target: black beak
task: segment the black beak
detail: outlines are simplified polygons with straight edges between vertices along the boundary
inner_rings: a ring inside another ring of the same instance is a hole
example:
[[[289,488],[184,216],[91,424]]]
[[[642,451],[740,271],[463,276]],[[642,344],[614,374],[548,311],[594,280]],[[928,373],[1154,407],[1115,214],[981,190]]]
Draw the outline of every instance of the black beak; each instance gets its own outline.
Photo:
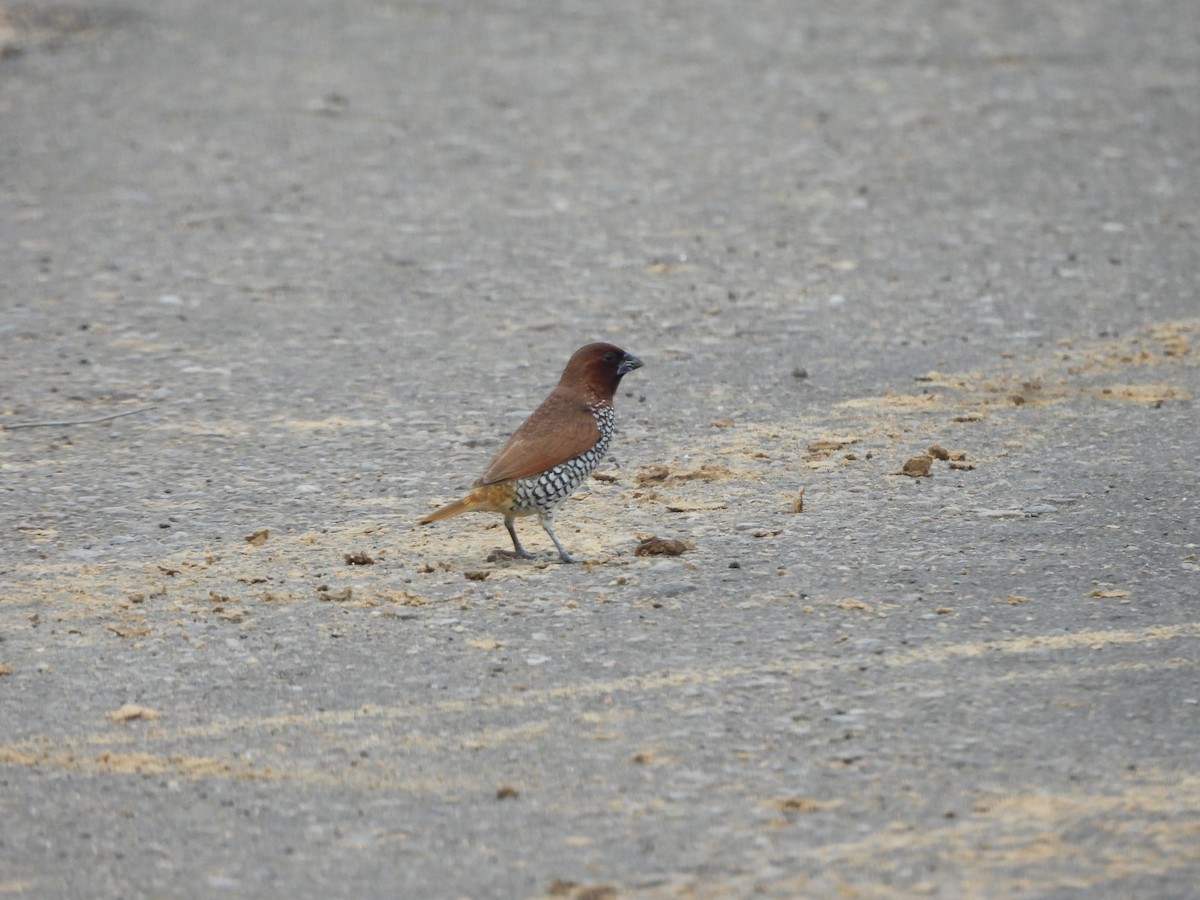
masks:
[[[618,376],[622,376],[633,370],[643,366],[643,362],[633,354],[626,352],[618,368],[617,372]]]

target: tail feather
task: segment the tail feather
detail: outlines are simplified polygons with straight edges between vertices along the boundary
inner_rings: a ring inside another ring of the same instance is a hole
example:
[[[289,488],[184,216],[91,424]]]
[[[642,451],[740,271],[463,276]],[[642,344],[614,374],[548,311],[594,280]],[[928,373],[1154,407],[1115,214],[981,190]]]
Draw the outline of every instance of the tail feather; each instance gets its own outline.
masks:
[[[508,514],[511,492],[506,484],[477,486],[462,497],[426,515],[419,520],[419,524],[427,524],[451,517],[465,512],[478,511],[498,512]]]
[[[475,508],[471,500],[471,495],[467,495],[436,510],[419,519],[418,524],[425,525],[451,517],[471,510]]]

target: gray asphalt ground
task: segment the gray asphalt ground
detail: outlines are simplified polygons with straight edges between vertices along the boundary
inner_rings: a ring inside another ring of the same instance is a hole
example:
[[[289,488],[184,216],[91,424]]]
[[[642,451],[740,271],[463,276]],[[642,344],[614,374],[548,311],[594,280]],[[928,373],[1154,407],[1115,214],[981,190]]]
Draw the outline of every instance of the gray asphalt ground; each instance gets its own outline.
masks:
[[[506,2],[0,3],[0,897],[649,897],[1191,897],[1200,881],[1200,416],[1200,221],[1200,9],[1193,0],[1020,2]],[[611,339],[646,361],[621,387],[613,459],[559,518],[558,535],[586,564],[559,566],[536,522],[519,525],[539,561],[488,561],[508,539],[494,517],[470,516],[419,529],[415,520],[469,485],[583,342]],[[650,535],[688,543],[681,556],[636,556]]]

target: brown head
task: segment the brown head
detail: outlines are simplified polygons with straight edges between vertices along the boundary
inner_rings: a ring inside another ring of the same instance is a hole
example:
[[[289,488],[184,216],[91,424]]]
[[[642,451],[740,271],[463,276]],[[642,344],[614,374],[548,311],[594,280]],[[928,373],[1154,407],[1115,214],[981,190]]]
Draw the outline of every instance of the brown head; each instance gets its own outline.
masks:
[[[639,358],[609,343],[592,343],[581,348],[572,355],[559,381],[559,386],[574,390],[583,390],[589,403],[600,402],[611,403],[622,377],[629,372],[644,365]]]

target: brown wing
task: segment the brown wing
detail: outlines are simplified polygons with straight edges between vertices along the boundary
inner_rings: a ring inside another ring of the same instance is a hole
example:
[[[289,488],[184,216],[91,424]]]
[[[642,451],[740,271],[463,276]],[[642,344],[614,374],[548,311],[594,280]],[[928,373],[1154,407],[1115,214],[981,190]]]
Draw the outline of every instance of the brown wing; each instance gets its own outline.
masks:
[[[501,448],[482,477],[477,481],[476,485],[485,485],[538,474],[587,451],[599,441],[600,433],[596,420],[586,403],[556,388],[517,430]]]

